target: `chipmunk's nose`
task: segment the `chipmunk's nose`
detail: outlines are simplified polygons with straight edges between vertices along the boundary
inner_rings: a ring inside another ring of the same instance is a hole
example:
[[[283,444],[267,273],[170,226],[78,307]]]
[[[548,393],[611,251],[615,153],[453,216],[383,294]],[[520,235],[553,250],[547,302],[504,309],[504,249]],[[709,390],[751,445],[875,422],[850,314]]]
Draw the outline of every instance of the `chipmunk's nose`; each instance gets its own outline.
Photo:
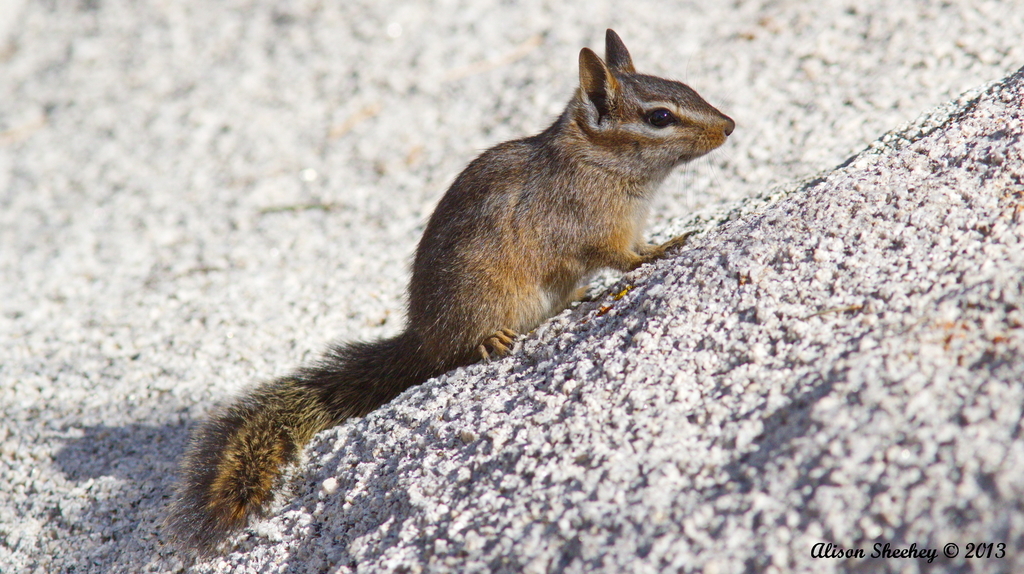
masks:
[[[735,127],[735,123],[732,119],[727,116],[723,115],[724,123],[723,131],[726,136],[728,136],[732,134]]]

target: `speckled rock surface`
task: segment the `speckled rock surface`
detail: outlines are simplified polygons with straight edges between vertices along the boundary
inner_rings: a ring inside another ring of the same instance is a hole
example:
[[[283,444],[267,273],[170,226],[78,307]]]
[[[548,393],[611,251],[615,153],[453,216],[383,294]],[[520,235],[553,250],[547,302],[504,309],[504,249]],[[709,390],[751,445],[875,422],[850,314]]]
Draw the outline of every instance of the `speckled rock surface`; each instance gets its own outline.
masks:
[[[972,87],[1004,77],[1024,63],[1019,2],[702,3],[633,2],[627,16],[612,2],[440,2],[428,8],[387,2],[0,1],[0,572],[30,572],[471,571],[658,571],[923,570],[917,561],[811,560],[812,543],[961,544],[959,559],[933,562],[932,570],[1013,571],[1020,557],[963,562],[964,545],[974,539],[1024,547],[1021,540],[1020,93],[1018,79],[974,104],[967,97],[882,140],[841,170],[814,180],[887,131]],[[634,289],[595,284],[596,298],[538,329],[506,360],[457,372],[410,392],[382,411],[320,436],[275,515],[255,525],[223,559],[196,565],[167,545],[159,527],[188,431],[217,402],[314,357],[330,339],[376,338],[398,330],[406,266],[427,214],[452,178],[481,148],[544,128],[572,92],[578,48],[598,45],[607,26],[618,29],[642,71],[683,79],[738,121],[728,146],[666,182],[653,222],[656,234],[691,226],[706,230],[681,254],[624,279]]]

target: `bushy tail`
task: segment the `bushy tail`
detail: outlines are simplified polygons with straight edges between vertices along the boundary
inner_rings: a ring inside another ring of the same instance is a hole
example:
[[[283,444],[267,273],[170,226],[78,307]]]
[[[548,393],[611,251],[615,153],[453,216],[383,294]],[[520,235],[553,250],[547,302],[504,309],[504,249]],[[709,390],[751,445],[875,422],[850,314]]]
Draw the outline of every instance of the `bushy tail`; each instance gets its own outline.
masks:
[[[391,339],[333,347],[319,363],[299,370],[291,376],[259,385],[232,404],[215,413],[194,432],[182,464],[176,499],[171,505],[168,527],[181,544],[202,554],[213,552],[229,533],[246,525],[250,516],[263,514],[287,466],[297,461],[305,445],[317,432],[338,424],[349,417],[365,415],[409,387],[447,370],[446,366],[422,357],[421,346],[413,333],[408,332]]]

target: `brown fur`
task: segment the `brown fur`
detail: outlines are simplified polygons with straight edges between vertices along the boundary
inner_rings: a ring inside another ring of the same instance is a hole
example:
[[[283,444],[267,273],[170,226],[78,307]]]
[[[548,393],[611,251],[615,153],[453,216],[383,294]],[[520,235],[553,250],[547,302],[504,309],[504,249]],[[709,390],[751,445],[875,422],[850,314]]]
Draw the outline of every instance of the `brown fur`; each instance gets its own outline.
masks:
[[[233,404],[217,412],[194,433],[168,523],[175,536],[187,547],[202,552],[214,551],[227,534],[245,525],[250,516],[263,514],[286,467],[294,463],[313,434],[353,416],[363,416],[410,386],[459,366],[507,353],[515,334],[528,332],[571,302],[588,276],[603,267],[627,271],[663,255],[666,250],[685,241],[685,236],[660,245],[647,245],[642,236],[652,194],[672,168],[721,146],[735,124],[685,84],[636,73],[628,51],[614,31],[606,31],[606,63],[587,47],[580,52],[580,87],[562,115],[547,130],[533,137],[499,144],[474,160],[456,179],[433,213],[417,249],[409,290],[407,330],[399,336],[376,342],[333,346],[319,363],[296,371],[295,375],[260,385]],[[659,108],[670,111],[674,120],[660,128],[652,117]]]

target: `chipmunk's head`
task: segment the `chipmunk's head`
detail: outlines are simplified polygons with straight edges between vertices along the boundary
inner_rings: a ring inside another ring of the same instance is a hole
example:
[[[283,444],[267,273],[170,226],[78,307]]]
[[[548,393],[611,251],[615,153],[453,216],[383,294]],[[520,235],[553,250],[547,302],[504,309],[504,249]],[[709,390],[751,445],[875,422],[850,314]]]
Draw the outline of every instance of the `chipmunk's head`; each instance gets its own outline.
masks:
[[[695,91],[683,83],[637,73],[628,50],[615,32],[609,28],[606,34],[606,61],[587,48],[580,51],[580,86],[571,107],[572,118],[586,138],[602,151],[600,163],[614,168],[618,162],[623,169],[650,171],[655,177],[666,174],[673,167],[701,156],[722,145],[735,127],[734,121],[709,104]]]

